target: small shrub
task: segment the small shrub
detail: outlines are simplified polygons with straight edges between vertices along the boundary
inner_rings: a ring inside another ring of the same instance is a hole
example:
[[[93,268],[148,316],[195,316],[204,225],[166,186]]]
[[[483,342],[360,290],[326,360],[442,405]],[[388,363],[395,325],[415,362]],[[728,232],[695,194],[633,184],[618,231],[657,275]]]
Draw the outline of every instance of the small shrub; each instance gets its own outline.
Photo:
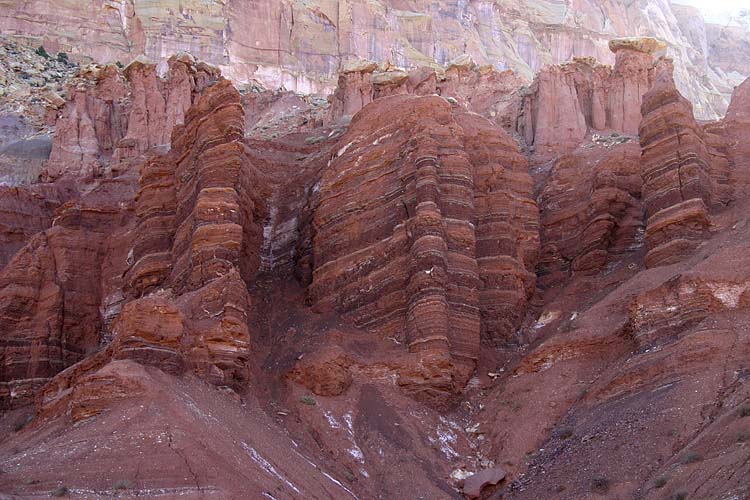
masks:
[[[610,482],[607,478],[603,477],[597,477],[591,480],[591,491],[599,493],[605,493],[609,490]]]
[[[69,61],[69,59],[67,53],[63,52],[59,52],[57,55],[57,61],[62,63],[66,63],[66,65]]]
[[[702,460],[702,456],[697,453],[694,452],[690,452],[683,456],[683,457],[680,462],[683,464],[689,464],[698,462]]]
[[[65,486],[60,486],[51,493],[52,496],[56,497],[60,497],[67,496],[69,492],[68,488]]]
[[[311,406],[315,406],[317,404],[315,399],[313,397],[309,396],[305,396],[301,398],[300,397],[300,402],[307,405]]]
[[[743,405],[739,410],[738,415],[742,418],[750,416],[750,406],[746,405]]]
[[[36,54],[47,59],[49,59],[51,57],[47,52],[43,45],[40,45],[36,50]]]
[[[665,477],[658,477],[654,482],[654,487],[657,489],[664,487],[667,483],[667,478]]]
[[[672,495],[672,500],[686,500],[687,498],[687,493],[685,492],[677,492]]]
[[[124,66],[122,62],[118,60],[118,61],[115,62],[115,65],[119,68],[121,69],[125,67]]]
[[[133,488],[133,486],[131,482],[127,480],[121,480],[117,482],[116,482],[113,487],[116,490],[124,490]]]
[[[736,442],[741,443],[750,441],[750,433],[744,432],[739,432],[736,436]]]

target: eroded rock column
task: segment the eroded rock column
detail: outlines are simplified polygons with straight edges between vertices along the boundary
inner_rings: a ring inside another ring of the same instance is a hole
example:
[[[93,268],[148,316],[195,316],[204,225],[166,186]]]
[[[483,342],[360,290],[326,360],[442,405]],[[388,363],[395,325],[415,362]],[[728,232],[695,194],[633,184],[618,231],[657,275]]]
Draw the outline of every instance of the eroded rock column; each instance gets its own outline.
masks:
[[[678,93],[672,78],[672,68],[670,63],[664,63],[652,89],[644,97],[642,108],[643,119],[640,126],[640,140],[642,151],[643,202],[647,213],[646,243],[648,250],[645,260],[648,267],[670,264],[679,261],[694,250],[703,239],[710,226],[708,210],[714,200],[710,175],[710,157],[704,141],[703,133],[694,120],[690,103]]]

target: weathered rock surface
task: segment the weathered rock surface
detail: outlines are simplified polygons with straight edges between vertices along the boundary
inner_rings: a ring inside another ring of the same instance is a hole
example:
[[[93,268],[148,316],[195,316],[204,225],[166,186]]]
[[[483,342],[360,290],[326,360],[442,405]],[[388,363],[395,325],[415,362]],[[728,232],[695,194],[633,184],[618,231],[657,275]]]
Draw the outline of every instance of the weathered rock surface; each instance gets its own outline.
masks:
[[[446,67],[433,68],[424,66],[408,72],[388,65],[377,65],[363,61],[349,67],[340,75],[338,85],[335,91],[329,98],[331,105],[327,119],[328,122],[334,122],[346,116],[352,116],[373,100],[383,97],[400,94],[427,95],[439,94],[462,105],[473,112],[480,114],[508,129],[515,127],[515,117],[520,101],[515,92],[522,86],[523,81],[511,71],[498,71],[491,65],[479,66],[467,55],[450,62]]]
[[[725,147],[725,153],[730,166],[730,173],[731,183],[734,190],[735,198],[741,198],[750,193],[750,180],[748,167],[750,167],[750,142],[747,138],[750,134],[750,77],[737,87],[733,94],[731,102],[726,115],[719,127],[715,129],[713,136],[720,136]],[[712,132],[712,125],[706,125],[707,132]]]
[[[417,97],[401,95],[376,100],[356,116],[317,185],[312,205],[313,223],[311,248],[312,276],[308,299],[317,310],[333,309],[349,315],[357,326],[403,342],[415,356],[415,373],[403,374],[400,383],[431,398],[460,389],[474,369],[482,337],[487,344],[500,344],[510,339],[523,316],[524,306],[534,287],[533,269],[538,253],[537,207],[531,197],[531,180],[526,172],[526,162],[509,136],[479,116],[457,111],[442,97]]]
[[[0,270],[4,267],[11,259],[29,240],[33,235],[49,228],[52,224],[53,213],[66,199],[65,192],[50,186],[38,185],[36,186],[0,187]]]
[[[535,174],[537,184],[543,186],[538,195],[542,248],[537,272],[543,285],[558,283],[575,273],[597,273],[627,253],[638,249],[643,243],[644,220],[641,192],[642,183],[640,161],[641,150],[637,142],[625,136],[602,138],[556,160],[549,171]]]
[[[68,91],[71,99],[64,107],[60,118],[57,122],[51,153],[43,174],[44,180],[53,180],[67,173],[77,177],[91,177],[101,174],[104,159],[111,158],[115,148],[124,135],[127,127],[125,99],[128,93],[127,85],[115,64],[83,72],[78,79],[71,82]]]
[[[134,194],[125,190],[112,191],[104,185],[80,200],[67,202],[57,209],[51,228],[34,235],[0,272],[0,307],[3,324],[0,345],[2,364],[1,402],[4,407],[27,403],[33,399],[35,391],[57,372],[83,359],[99,347],[103,328],[102,317],[100,313],[102,275],[109,274],[102,271],[108,234],[127,219],[127,212],[122,212],[118,202]]]
[[[218,70],[203,63],[197,63],[189,54],[180,54],[169,58],[167,75],[163,78],[158,77],[155,64],[137,59],[121,71],[116,65],[98,66],[94,65],[84,68],[78,76],[69,83],[70,101],[63,107],[61,117],[57,123],[51,154],[42,176],[45,181],[52,181],[64,175],[86,178],[92,178],[103,174],[105,167],[118,172],[126,169],[125,163],[142,155],[155,146],[169,147],[171,134],[175,126],[183,124],[185,114],[199,94],[218,77]]]
[[[23,245],[31,233],[54,226],[34,237],[2,271],[4,310],[2,397],[4,406],[26,403],[40,385],[63,369],[83,359],[89,352],[109,343],[112,359],[123,357],[157,364],[171,360],[182,369],[190,369],[218,385],[236,386],[247,381],[246,354],[249,342],[247,323],[248,292],[239,275],[240,264],[258,267],[258,229],[250,229],[250,236],[243,239],[238,199],[244,118],[239,95],[227,80],[214,83],[217,74],[208,67],[197,71],[193,60],[180,56],[172,59],[166,101],[154,88],[159,85],[153,66],[138,64],[128,69],[129,85],[115,66],[92,69],[92,83],[75,92],[63,115],[47,171],[49,178],[64,177],[58,184],[29,188],[14,188],[0,198],[11,205],[18,196],[36,195],[38,209],[25,216],[16,210],[7,214],[9,224],[22,215],[25,222],[13,225],[3,251],[10,252]],[[92,182],[94,169],[120,162],[125,155],[138,160],[148,149],[165,141],[156,135],[156,126],[161,134],[170,127],[177,127],[175,151],[144,163],[134,227],[128,227],[137,180],[127,165],[92,184],[85,194],[62,190],[69,178]],[[137,299],[158,286],[167,287],[177,295],[170,304],[181,318],[177,324],[162,323],[159,317],[166,307],[126,301]],[[112,126],[112,120],[123,113],[118,103],[132,95],[134,102],[127,128]],[[163,327],[164,334],[152,331],[147,313],[154,315],[151,321]],[[86,142],[88,149],[65,156]],[[200,100],[197,96],[210,87],[211,91]],[[118,157],[123,147],[131,153]],[[68,198],[52,215],[51,210]],[[162,359],[170,348],[175,353]],[[112,138],[124,133],[119,142]]]
[[[499,468],[490,468],[471,475],[464,481],[463,492],[469,498],[479,498],[482,493],[482,489],[488,486],[492,486],[497,484],[505,478],[505,472]]]
[[[613,39],[609,46],[616,56],[614,68],[607,67],[590,58],[574,59],[571,63],[543,68],[525,94],[518,120],[517,129],[540,161],[549,159],[573,149],[592,133],[607,131],[633,136],[637,135],[641,119],[640,104],[643,96],[651,87],[654,71],[653,53],[664,46],[653,38]]]
[[[672,79],[669,64],[664,64],[651,90],[644,96],[642,110],[644,117],[640,127],[640,137],[642,152],[643,200],[647,215],[646,242],[649,252],[646,257],[646,264],[650,267],[677,262],[694,249],[705,236],[710,226],[709,208],[725,205],[731,197],[731,188],[729,184],[729,166],[725,155],[721,154],[722,145],[719,137],[712,145],[704,130],[699,127],[693,116],[691,104],[679,94]]]
[[[179,373],[186,365],[217,385],[240,386],[247,381],[247,353],[250,343],[247,321],[249,298],[239,270],[254,272],[259,264],[257,255],[260,244],[248,204],[253,198],[239,198],[244,177],[242,173],[244,116],[239,94],[227,80],[220,80],[209,88],[188,111],[184,122],[173,134],[173,149],[168,155],[154,158],[143,165],[136,209],[137,220],[131,257],[132,265],[126,274],[126,294],[136,299],[125,307],[116,326],[116,356],[122,355],[158,365],[166,363]],[[174,318],[171,324],[162,325],[163,333],[155,333],[148,325],[149,321],[158,322],[163,310]],[[156,299],[149,292],[164,290],[168,297]],[[168,362],[160,359],[167,355]]]
[[[748,486],[738,477],[747,474],[745,438],[746,365],[747,340],[747,235],[731,229],[732,222],[747,208],[742,208],[716,216],[722,230],[695,255],[673,265],[632,274],[628,281],[603,293],[604,297],[570,323],[545,326],[559,330],[522,361],[490,405],[490,410],[533,387],[543,391],[546,405],[519,400],[518,408],[491,415],[518,431],[517,422],[528,433],[557,421],[543,442],[530,443],[501,431],[494,443],[516,464],[525,449],[534,449],[527,474],[507,491],[510,498],[536,498],[551,490],[560,498],[578,498],[593,493],[662,499],[688,490],[698,497],[716,495],[746,495]],[[565,304],[564,298],[551,306],[579,310],[581,304]],[[565,478],[576,476],[578,480],[566,483]],[[602,286],[603,275],[594,280]]]
[[[200,2],[193,0],[177,4],[167,1],[96,1],[85,8],[74,2],[63,3],[40,0],[20,4],[7,0],[0,5],[0,32],[44,44],[50,52],[65,51],[77,57],[92,56],[98,63],[129,62],[141,54],[157,61],[179,51],[189,51],[199,58],[222,67],[226,76],[241,84],[256,78],[275,88],[282,85],[290,89],[308,92],[334,87],[338,72],[358,58],[391,62],[398,66],[412,68],[434,64],[443,65],[465,53],[481,64],[490,64],[499,70],[512,69],[529,80],[546,64],[560,64],[574,57],[592,56],[610,65],[614,60],[606,46],[611,38],[646,34],[667,41],[669,54],[677,61],[677,81],[682,92],[696,103],[699,117],[711,119],[724,112],[732,89],[726,85],[725,75],[738,70],[747,78],[747,66],[733,66],[715,55],[728,46],[741,55],[732,59],[738,63],[750,55],[746,44],[722,41],[722,27],[707,26],[695,10],[688,13],[665,0],[554,2],[463,2],[439,1],[426,5],[416,2],[327,0],[307,1],[297,0],[246,2],[239,0]]]

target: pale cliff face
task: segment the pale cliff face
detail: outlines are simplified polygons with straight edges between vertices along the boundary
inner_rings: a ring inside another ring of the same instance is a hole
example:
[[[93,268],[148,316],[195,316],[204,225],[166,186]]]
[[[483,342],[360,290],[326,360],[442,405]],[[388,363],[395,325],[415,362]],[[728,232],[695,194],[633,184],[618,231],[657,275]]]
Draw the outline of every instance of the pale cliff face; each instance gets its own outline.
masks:
[[[141,53],[157,61],[179,51],[189,51],[199,58],[222,67],[225,74],[237,82],[259,79],[268,85],[308,92],[329,92],[334,85],[337,72],[348,60],[363,58],[408,67],[447,62],[465,53],[481,64],[488,63],[499,69],[512,69],[528,79],[544,65],[565,62],[576,56],[593,56],[605,63],[615,62],[607,46],[609,39],[622,36],[653,35],[668,42],[667,54],[675,58],[677,86],[694,103],[697,115],[708,118],[724,113],[731,90],[724,67],[714,67],[710,40],[718,40],[700,19],[665,0],[520,0],[469,0],[424,2],[417,0],[93,0],[30,0],[21,4],[14,0],[0,0],[0,33],[17,34],[56,50],[92,57],[99,62],[121,61],[125,64]],[[741,51],[747,49],[748,43],[732,42]]]

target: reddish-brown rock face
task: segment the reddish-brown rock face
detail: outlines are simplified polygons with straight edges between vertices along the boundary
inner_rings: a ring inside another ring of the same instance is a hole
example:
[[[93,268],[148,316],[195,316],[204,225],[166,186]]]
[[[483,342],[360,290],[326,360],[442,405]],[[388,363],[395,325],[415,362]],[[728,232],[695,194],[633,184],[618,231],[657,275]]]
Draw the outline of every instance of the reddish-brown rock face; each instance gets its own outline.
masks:
[[[44,44],[51,53],[63,51],[74,56],[92,56],[96,62],[107,63],[119,60],[126,64],[142,54],[156,62],[178,51],[189,51],[199,58],[222,68],[226,76],[241,84],[257,78],[275,89],[281,86],[308,94],[334,88],[340,70],[355,58],[384,61],[406,68],[445,64],[466,53],[482,64],[491,64],[499,70],[511,69],[529,81],[544,65],[564,63],[577,56],[590,56],[610,65],[615,60],[606,45],[611,38],[640,34],[658,37],[668,43],[669,56],[676,58],[679,89],[696,104],[701,118],[715,118],[725,110],[732,88],[726,84],[739,74],[746,78],[750,51],[741,30],[705,24],[698,11],[663,0],[590,0],[562,1],[518,0],[513,2],[436,0],[428,3],[400,0],[357,1],[345,0],[229,0],[215,1],[181,0],[180,4],[165,0],[94,0],[90,5],[50,0],[28,0],[22,4],[5,0],[0,6],[0,33]]]
[[[401,383],[430,397],[460,389],[472,372],[478,356],[481,335],[487,344],[499,344],[512,337],[534,285],[533,267],[537,257],[537,208],[531,197],[531,184],[525,161],[509,137],[482,118],[455,110],[441,97],[396,96],[377,100],[358,114],[316,187],[316,200],[313,205],[312,275],[308,298],[316,309],[332,308],[349,314],[356,325],[403,342],[415,358],[415,373],[403,374]]]
[[[736,197],[746,196],[750,191],[750,140],[747,139],[750,135],[750,77],[740,85],[736,87],[726,115],[722,122],[723,127],[715,132],[725,140],[727,157],[730,164],[732,182]]]
[[[644,116],[640,129],[640,138],[642,150],[643,200],[648,217],[646,232],[646,242],[649,252],[646,257],[646,263],[649,267],[677,262],[694,249],[704,237],[710,225],[708,209],[726,204],[731,194],[729,183],[726,158],[718,151],[722,147],[720,138],[712,142],[694,120],[690,103],[678,93],[673,81],[670,64],[664,63],[651,90],[644,96],[642,110]]]
[[[71,97],[57,122],[52,151],[43,174],[44,179],[53,180],[66,173],[78,177],[90,177],[100,174],[104,163],[112,155],[120,140],[124,137],[127,126],[126,116],[127,106],[124,101],[128,92],[127,85],[115,64],[100,68],[95,68],[82,74],[69,85],[68,91]]]
[[[348,68],[340,75],[338,87],[329,98],[331,106],[327,120],[332,123],[346,116],[351,116],[375,99],[392,95],[409,94],[424,96],[438,94],[450,99],[454,99],[469,110],[482,115],[508,129],[515,127],[515,121],[519,99],[516,95],[523,82],[520,78],[511,71],[498,72],[491,66],[478,66],[469,58],[465,56],[443,68],[422,67],[409,72],[384,65],[379,67],[373,63],[361,62]]]
[[[72,158],[62,165],[66,129],[89,119],[84,105],[98,110],[100,129],[91,129],[92,158],[99,164],[109,157],[116,163],[123,143],[134,144],[130,150],[138,155],[165,140],[154,134],[156,123],[162,135],[169,124],[178,127],[173,152],[144,163],[134,228],[119,229],[128,222],[135,178],[125,169],[118,180],[100,180],[87,195],[65,194],[73,199],[56,210],[53,227],[33,238],[2,271],[5,326],[2,344],[3,405],[26,403],[38,387],[58,372],[83,358],[101,344],[114,339],[112,355],[158,364],[164,352],[175,347],[173,358],[180,367],[190,368],[218,385],[237,386],[247,380],[246,354],[250,340],[246,320],[249,297],[239,274],[240,258],[257,255],[260,242],[243,236],[241,223],[248,210],[241,212],[235,188],[239,186],[244,116],[237,91],[225,80],[212,85],[208,94],[189,106],[193,114],[179,111],[179,102],[167,113],[160,93],[151,92],[158,82],[151,66],[140,65],[127,72],[135,98],[126,135],[113,152],[107,131],[116,106],[100,96],[127,89],[114,66],[106,68],[92,86],[75,94],[72,111],[62,117],[48,173],[90,179],[94,172]],[[167,309],[131,301],[158,287],[169,287],[176,295],[169,305],[179,314],[181,329],[157,319]],[[213,74],[205,69],[204,78],[194,74],[189,87],[178,85],[167,96],[191,97],[208,87]],[[173,58],[171,83],[187,73],[185,59]],[[152,331],[149,321],[163,328],[164,334]],[[244,261],[257,268],[257,258]]]
[[[643,95],[649,90],[653,77],[653,53],[664,48],[663,43],[648,38],[614,40],[609,46],[616,56],[614,68],[603,66],[592,58],[574,59],[571,63],[543,68],[527,92],[518,123],[518,131],[540,159],[548,159],[575,148],[590,132],[601,131],[616,132],[632,136],[637,135],[641,118],[640,105]]]
[[[11,260],[0,273],[0,307],[3,323],[0,341],[1,379],[0,401],[4,407],[27,403],[34,395],[34,391],[59,371],[83,359],[98,348],[104,326],[100,312],[102,297],[102,276],[117,273],[117,269],[102,270],[109,234],[127,219],[127,211],[121,212],[120,202],[133,195],[133,191],[112,189],[105,184],[80,200],[69,201],[56,211],[53,227],[36,235]]]
[[[330,99],[332,104],[330,114],[332,120],[336,120],[344,116],[352,116],[366,105],[370,103],[374,98],[374,92],[372,78],[372,73],[378,66],[374,63],[367,64],[363,63],[346,69],[340,74],[337,87]]]
[[[540,223],[542,246],[538,272],[542,284],[548,285],[559,282],[574,273],[595,273],[600,271],[615,257],[638,248],[642,242],[644,228],[641,189],[640,146],[625,136],[601,138],[599,143],[593,143],[563,156],[555,162],[546,176],[537,175],[537,183],[543,186],[537,198],[541,215]]]
[[[102,175],[105,168],[118,172],[127,168],[121,163],[137,158],[156,146],[169,146],[173,128],[183,123],[185,114],[198,94],[208,85],[217,79],[218,70],[202,63],[197,63],[189,54],[180,54],[169,59],[167,75],[163,79],[158,77],[155,65],[138,59],[121,71],[113,64],[102,67],[94,66],[85,69],[69,85],[70,101],[66,104],[58,121],[51,154],[41,178],[52,181],[64,175],[86,178]]]
[[[183,124],[186,112],[204,89],[218,78],[219,71],[203,63],[198,63],[188,54],[183,53],[168,59],[168,72],[164,79],[158,78],[156,65],[137,59],[123,70],[130,84],[131,90],[131,102],[126,135],[118,147],[115,158],[120,160],[141,155],[154,146],[169,146],[172,132],[175,126]]]
[[[137,217],[131,267],[126,274],[128,294],[138,300],[129,304],[120,316],[116,337],[126,358],[132,350],[136,358],[159,365],[159,350],[169,351],[170,364],[181,370],[184,365],[193,366],[203,376],[219,385],[235,386],[247,381],[246,364],[249,339],[247,319],[249,301],[245,284],[240,277],[240,258],[257,253],[261,242],[244,236],[244,228],[253,224],[244,205],[252,200],[239,200],[243,151],[244,113],[241,106],[239,93],[224,79],[210,87],[187,113],[184,124],[175,129],[172,151],[168,155],[154,158],[143,165],[136,211]],[[172,324],[161,325],[164,333],[151,336],[133,332],[149,332],[148,321],[156,322],[165,307],[174,318]],[[148,293],[165,289],[175,298],[152,299]],[[127,347],[133,341],[136,347]]]
[[[28,241],[34,234],[38,233],[51,226],[54,209],[58,208],[66,198],[65,193],[53,186],[41,185],[34,186],[0,187],[0,270],[4,267],[11,259]]]
[[[40,412],[54,414],[71,412],[75,420],[96,414],[104,408],[95,379],[119,387],[110,398],[116,399],[131,389],[130,375],[105,367],[117,360],[133,360],[177,375],[190,371],[215,385],[242,388],[247,383],[249,344],[248,316],[250,301],[246,285],[240,276],[240,256],[257,255],[260,242],[243,236],[243,224],[250,225],[237,197],[243,153],[244,116],[238,92],[224,79],[207,88],[185,116],[185,125],[178,125],[172,150],[143,164],[134,220],[125,233],[117,229],[118,210],[89,206],[98,199],[118,203],[105,188],[101,194],[88,196],[89,204],[70,203],[57,212],[56,226],[38,236],[13,259],[0,276],[5,284],[2,293],[7,324],[3,341],[3,400],[6,405],[26,402],[47,379],[80,360],[102,344],[106,349],[63,372],[46,388],[37,402]],[[245,244],[253,245],[254,250],[243,250]],[[81,386],[82,392],[70,391]]]

